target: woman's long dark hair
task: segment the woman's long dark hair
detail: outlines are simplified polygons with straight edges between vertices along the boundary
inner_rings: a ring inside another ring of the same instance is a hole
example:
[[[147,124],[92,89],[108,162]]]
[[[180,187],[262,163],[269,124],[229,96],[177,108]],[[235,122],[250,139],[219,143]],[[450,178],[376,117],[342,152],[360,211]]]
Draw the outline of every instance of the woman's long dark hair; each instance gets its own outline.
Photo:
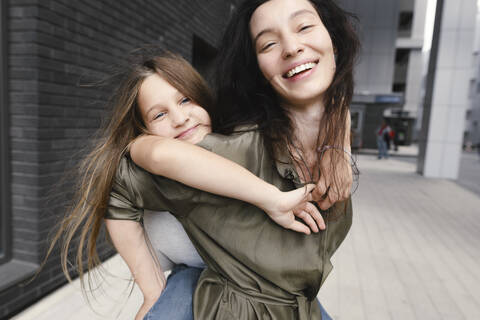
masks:
[[[260,71],[249,29],[250,20],[255,10],[261,5],[270,0],[244,0],[234,13],[227,27],[222,40],[217,63],[216,77],[217,102],[212,117],[212,125],[214,131],[225,134],[231,134],[237,126],[244,124],[254,124],[258,125],[273,156],[277,159],[277,152],[286,145],[292,146],[293,128],[292,121],[286,109],[282,108],[277,95]],[[337,54],[336,63],[336,71],[331,84],[324,94],[325,112],[319,124],[320,131],[317,142],[317,150],[324,150],[325,145],[343,147],[346,134],[345,124],[353,94],[353,70],[360,44],[353,25],[354,16],[337,6],[333,0],[309,0],[316,9],[331,38]],[[335,165],[339,160],[340,152],[337,157],[331,157],[331,165],[329,169],[335,170]]]

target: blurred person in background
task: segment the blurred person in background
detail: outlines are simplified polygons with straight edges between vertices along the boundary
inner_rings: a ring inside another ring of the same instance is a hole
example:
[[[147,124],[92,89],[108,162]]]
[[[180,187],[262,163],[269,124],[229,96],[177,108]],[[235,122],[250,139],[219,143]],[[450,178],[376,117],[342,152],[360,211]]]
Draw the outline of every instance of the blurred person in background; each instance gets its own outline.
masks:
[[[391,131],[390,127],[385,119],[383,119],[382,122],[381,126],[376,130],[377,144],[378,152],[378,159],[382,159],[383,158],[388,159],[389,156],[388,151],[390,147],[390,131]]]

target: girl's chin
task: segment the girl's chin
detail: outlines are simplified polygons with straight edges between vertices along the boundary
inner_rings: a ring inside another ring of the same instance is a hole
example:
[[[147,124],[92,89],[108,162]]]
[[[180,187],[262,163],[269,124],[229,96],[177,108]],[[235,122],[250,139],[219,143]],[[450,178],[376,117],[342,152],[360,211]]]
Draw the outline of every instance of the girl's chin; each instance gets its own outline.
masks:
[[[196,144],[202,141],[205,137],[207,135],[210,133],[211,133],[211,128],[210,126],[200,125],[196,130],[195,134],[188,138],[190,139],[184,141],[189,143]]]

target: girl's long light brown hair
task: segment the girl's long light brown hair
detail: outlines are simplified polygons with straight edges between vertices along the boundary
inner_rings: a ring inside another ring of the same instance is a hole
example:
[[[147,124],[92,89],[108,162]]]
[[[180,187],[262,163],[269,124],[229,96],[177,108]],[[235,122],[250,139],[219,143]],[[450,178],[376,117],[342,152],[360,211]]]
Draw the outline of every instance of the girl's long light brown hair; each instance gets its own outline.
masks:
[[[141,134],[147,132],[137,105],[138,92],[144,79],[151,75],[157,73],[174,87],[209,112],[213,103],[213,98],[209,88],[205,81],[186,60],[177,55],[150,47],[134,50],[129,56],[126,65],[111,79],[119,80],[108,103],[107,108],[110,112],[108,119],[98,132],[90,152],[83,159],[78,166],[76,173],[77,177],[74,200],[60,224],[47,251],[43,266],[55,247],[56,243],[61,242],[60,256],[62,269],[68,280],[72,280],[70,273],[68,254],[74,243],[78,240],[78,246],[75,250],[73,265],[81,280],[82,291],[85,293],[84,269],[91,271],[101,264],[97,249],[97,239],[101,231],[112,185],[119,163],[131,141]],[[89,288],[92,289],[91,274],[87,276]]]

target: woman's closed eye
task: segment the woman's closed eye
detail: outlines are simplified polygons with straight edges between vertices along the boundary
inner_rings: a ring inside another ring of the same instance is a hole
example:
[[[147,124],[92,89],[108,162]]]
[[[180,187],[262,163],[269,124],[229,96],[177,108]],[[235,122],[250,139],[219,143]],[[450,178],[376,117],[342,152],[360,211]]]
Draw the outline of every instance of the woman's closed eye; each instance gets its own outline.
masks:
[[[305,31],[310,29],[315,25],[302,25],[301,27],[300,25],[299,32]]]
[[[262,52],[265,51],[270,48],[276,43],[274,42],[269,42],[263,46],[260,51]]]

